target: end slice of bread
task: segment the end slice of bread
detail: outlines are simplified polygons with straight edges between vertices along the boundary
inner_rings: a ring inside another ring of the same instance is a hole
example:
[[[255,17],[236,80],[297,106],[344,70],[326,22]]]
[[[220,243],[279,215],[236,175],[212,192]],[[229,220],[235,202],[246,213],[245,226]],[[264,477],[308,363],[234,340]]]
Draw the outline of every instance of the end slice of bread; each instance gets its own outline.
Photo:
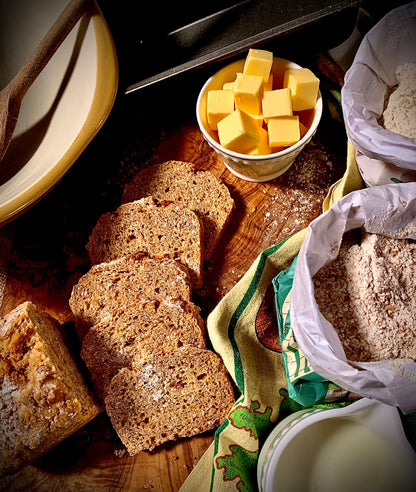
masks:
[[[187,207],[194,211],[202,221],[204,229],[204,258],[209,260],[231,218],[234,207],[234,202],[226,185],[209,171],[205,170],[197,170],[192,163],[172,160],[162,163],[141,170],[126,186],[122,198],[123,203],[134,201],[148,196],[152,196],[160,200],[169,200]]]
[[[165,301],[161,302],[149,299],[133,303],[121,309],[114,310],[105,319],[91,328],[83,340],[81,354],[90,372],[98,396],[102,402],[113,377],[124,367],[131,367],[134,358],[145,360],[154,355],[164,355],[184,345],[192,345],[205,349],[205,328],[197,306],[189,302],[178,301],[174,303]]]
[[[103,409],[90,390],[69,349],[67,348],[60,323],[41,309],[30,302],[24,302],[0,320],[0,476],[13,473],[42,455],[97,416]]]
[[[83,338],[90,327],[98,322],[113,310],[132,303],[137,300],[151,298],[160,300],[172,298],[190,302],[192,297],[191,279],[187,268],[177,261],[168,257],[155,258],[140,252],[108,262],[93,265],[89,271],[81,277],[77,284],[73,287],[69,303],[74,319],[79,337]]]
[[[99,219],[93,230],[86,248],[93,264],[110,261],[139,251],[146,252],[154,256],[168,256],[179,261],[188,268],[194,289],[202,286],[203,264],[203,227],[196,214],[187,208],[173,203],[160,202],[152,197],[147,197],[140,200],[120,205],[115,211],[104,213]]]
[[[190,437],[216,427],[222,423],[227,416],[234,403],[234,395],[225,366],[219,356],[210,350],[184,346],[166,355],[150,357],[147,361],[136,361],[131,369],[122,369],[112,380],[105,402],[107,412],[115,429],[130,455],[134,455],[143,450],[151,450],[165,442],[183,437]]]

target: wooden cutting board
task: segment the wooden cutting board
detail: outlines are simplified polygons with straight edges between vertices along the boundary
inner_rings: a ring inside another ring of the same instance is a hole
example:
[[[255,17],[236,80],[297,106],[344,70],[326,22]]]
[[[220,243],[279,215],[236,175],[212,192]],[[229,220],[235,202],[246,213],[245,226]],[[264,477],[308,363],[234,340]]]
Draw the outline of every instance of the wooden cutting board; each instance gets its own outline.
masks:
[[[85,245],[92,227],[100,214],[119,205],[123,185],[146,161],[154,162],[174,159],[193,162],[199,168],[209,170],[224,181],[229,188],[236,206],[232,219],[213,257],[204,267],[204,286],[194,294],[194,302],[199,305],[204,318],[241,278],[261,251],[280,242],[305,227],[321,213],[322,203],[331,184],[343,175],[347,142],[343,128],[325,114],[317,134],[286,174],[268,183],[253,183],[241,180],[230,173],[202,137],[193,115],[193,107],[166,120],[151,119],[151,110],[136,107],[131,118],[126,120],[126,108],[115,107],[111,122],[106,126],[57,187],[35,206],[14,221],[14,242],[0,315],[4,315],[24,300],[32,300],[62,322],[69,333],[74,332],[68,302],[72,287],[89,266]],[[14,475],[0,480],[0,490],[9,491],[25,490],[50,492],[75,491],[177,491],[213,440],[214,431],[161,446],[153,452],[142,452],[134,457],[128,456],[111,426],[107,416],[103,414],[41,458]],[[127,135],[119,129],[128,127]]]

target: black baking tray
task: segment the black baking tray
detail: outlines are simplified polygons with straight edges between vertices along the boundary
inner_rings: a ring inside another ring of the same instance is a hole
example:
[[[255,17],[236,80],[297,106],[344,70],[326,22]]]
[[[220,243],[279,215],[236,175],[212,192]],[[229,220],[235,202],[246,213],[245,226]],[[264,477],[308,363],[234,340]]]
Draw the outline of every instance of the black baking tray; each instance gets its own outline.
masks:
[[[116,33],[116,44],[125,92],[129,93],[193,69],[205,66],[282,36],[357,7],[361,2],[357,0],[250,0],[234,1],[230,0],[202,2],[176,1],[163,2],[155,0],[146,2],[123,0],[116,1],[102,0],[99,3],[112,31]]]
[[[329,49],[345,39],[353,29],[359,6],[366,2],[358,0],[216,0],[195,2],[176,0],[165,1],[151,0],[146,2],[130,0],[98,0],[115,38],[120,67],[122,91],[128,94],[183,73],[242,53],[250,47],[263,46],[267,43],[284,38],[289,43],[281,45],[285,48],[292,42],[297,43],[296,54],[311,48]],[[295,37],[294,33],[306,33],[304,37]],[[284,54],[280,46],[278,57]]]

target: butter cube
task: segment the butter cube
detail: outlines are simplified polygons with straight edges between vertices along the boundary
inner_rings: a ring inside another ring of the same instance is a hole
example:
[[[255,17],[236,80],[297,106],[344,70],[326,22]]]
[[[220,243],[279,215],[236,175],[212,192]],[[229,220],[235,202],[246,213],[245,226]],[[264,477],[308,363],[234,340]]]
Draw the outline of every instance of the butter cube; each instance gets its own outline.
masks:
[[[258,126],[262,128],[263,126],[264,119],[262,114],[258,115],[250,115],[258,124]]]
[[[290,116],[293,114],[292,107],[292,101],[291,90],[287,88],[264,92],[262,103],[263,116],[266,121],[270,118],[284,116]]]
[[[295,144],[300,138],[300,132],[299,119],[297,115],[293,116],[285,116],[277,118],[270,118],[268,122],[268,127],[269,143],[270,147],[278,147],[282,146],[285,147]]]
[[[223,84],[223,90],[231,90],[231,91],[233,90],[234,82],[234,81],[232,82],[227,82]]]
[[[257,122],[258,126],[261,127],[263,126],[263,123],[264,119],[262,114],[260,113],[261,114],[257,115],[250,114],[250,116],[253,120]]]
[[[237,74],[237,77],[234,83],[233,91],[235,100],[235,107],[249,114],[258,115],[261,113],[261,100],[263,93],[263,77],[253,75]]]
[[[233,90],[235,80],[231,82],[227,82],[223,84],[223,90]],[[236,78],[243,73],[241,72],[237,72],[236,74]]]
[[[308,128],[300,121],[299,120],[300,134],[300,138],[303,138],[306,134],[308,132]]]
[[[267,82],[264,82],[263,89],[265,91],[271,91],[273,88],[273,74],[271,73],[268,78]]]
[[[220,142],[223,147],[236,152],[244,153],[258,144],[259,140],[260,140],[258,123],[246,113],[238,109],[237,109],[218,123],[218,134]]]
[[[273,53],[269,51],[256,49],[249,49],[249,52],[246,58],[243,70],[243,73],[249,75],[261,76],[266,84],[270,74],[273,62]]]
[[[211,130],[217,130],[217,123],[225,117],[234,111],[234,96],[232,91],[222,90],[210,90],[207,95],[207,119],[208,125]]]
[[[267,130],[263,128],[259,128],[259,135],[260,139],[256,146],[251,149],[246,153],[249,155],[266,155],[271,153],[271,149],[269,145],[269,139]]]
[[[318,96],[319,84],[319,80],[308,68],[303,68],[299,69],[290,69],[286,70],[282,87],[291,89],[292,97],[293,111],[301,111],[314,108]]]

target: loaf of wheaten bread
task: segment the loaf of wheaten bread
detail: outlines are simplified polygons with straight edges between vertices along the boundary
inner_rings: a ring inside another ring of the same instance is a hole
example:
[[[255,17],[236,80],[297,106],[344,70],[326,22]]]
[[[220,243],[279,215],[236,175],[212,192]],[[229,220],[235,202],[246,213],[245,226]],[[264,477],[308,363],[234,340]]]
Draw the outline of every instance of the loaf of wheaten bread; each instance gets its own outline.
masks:
[[[233,392],[226,369],[221,359],[210,350],[184,346],[166,355],[154,355],[145,361],[135,360],[131,369],[123,368],[112,380],[105,401],[106,409],[113,426],[130,455],[134,455],[143,450],[151,450],[164,442],[183,437],[189,437],[215,427],[222,423],[227,416],[234,402]]]
[[[206,170],[197,170],[192,163],[172,160],[163,163],[157,164],[142,170],[126,185],[122,199],[124,203],[151,196],[161,200],[167,200],[182,204],[195,212],[202,221],[204,229],[204,258],[209,260],[231,218],[234,207],[234,202],[226,185],[210,172]]]
[[[69,303],[80,339],[84,337],[89,328],[107,315],[114,309],[130,304],[141,298],[148,298],[159,299],[172,298],[191,302],[192,295],[191,280],[187,268],[177,261],[167,257],[153,258],[144,253],[135,253],[112,261],[93,265],[89,271],[81,277],[77,284],[73,287]]]
[[[150,300],[144,301],[139,301],[124,308],[115,310],[103,321],[93,326],[83,340],[81,354],[90,372],[98,396],[103,402],[113,377],[124,367],[131,367],[132,361],[135,357],[145,360],[152,355],[168,353],[184,345],[193,345],[201,348],[205,348],[205,333],[204,324],[199,314],[199,308],[190,302],[178,301],[173,303]]]
[[[154,256],[168,256],[179,261],[188,268],[193,287],[198,288],[202,286],[203,264],[203,227],[197,215],[189,209],[178,204],[158,201],[152,197],[147,197],[140,200],[120,205],[115,211],[104,213],[99,219],[93,230],[86,248],[93,264],[110,261],[140,251],[146,252]]]
[[[24,302],[0,320],[0,476],[11,474],[39,457],[98,415],[102,410],[87,386],[70,352],[67,348],[59,322],[29,302]]]

